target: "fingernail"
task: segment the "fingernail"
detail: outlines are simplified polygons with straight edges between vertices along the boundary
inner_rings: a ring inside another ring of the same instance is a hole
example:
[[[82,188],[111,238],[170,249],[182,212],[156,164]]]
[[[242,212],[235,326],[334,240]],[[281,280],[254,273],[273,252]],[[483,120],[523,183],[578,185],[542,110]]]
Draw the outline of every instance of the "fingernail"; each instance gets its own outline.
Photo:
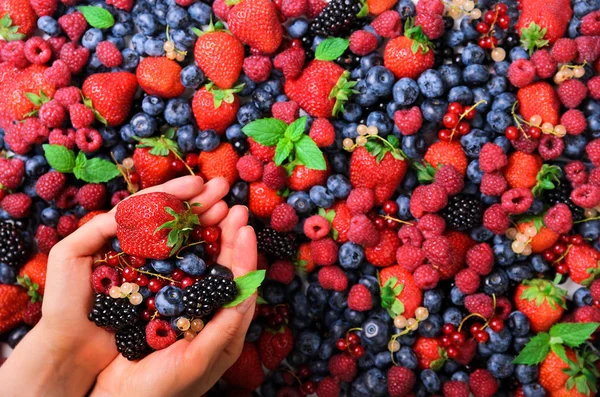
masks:
[[[237,306],[237,311],[242,314],[245,313],[255,304],[256,300],[256,295],[252,295],[247,299],[243,302]]]
[[[249,208],[247,206],[243,205],[242,206],[249,212]]]

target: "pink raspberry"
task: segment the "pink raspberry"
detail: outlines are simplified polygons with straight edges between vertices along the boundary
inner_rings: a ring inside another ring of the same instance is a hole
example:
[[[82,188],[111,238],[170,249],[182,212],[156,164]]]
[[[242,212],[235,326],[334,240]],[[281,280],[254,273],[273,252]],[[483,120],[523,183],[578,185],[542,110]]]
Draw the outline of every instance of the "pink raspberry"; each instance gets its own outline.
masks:
[[[367,287],[362,284],[356,284],[351,287],[348,296],[348,307],[353,310],[362,312],[371,310],[373,306],[373,301],[371,293]]]
[[[445,188],[435,183],[426,186],[422,190],[421,200],[421,204],[424,210],[428,212],[434,213],[442,209],[447,205],[448,201],[448,194]]]
[[[543,218],[545,225],[555,232],[559,234],[566,234],[571,230],[573,225],[572,220],[572,216],[571,212],[569,208],[566,204],[560,203],[550,208]]]
[[[159,319],[154,319],[149,322],[146,327],[146,341],[151,348],[156,350],[160,350],[166,348],[176,342],[177,336],[175,332],[168,321]]]
[[[117,66],[121,65],[123,59],[121,53],[114,43],[107,41],[103,41],[97,44],[96,50],[96,54],[100,63],[109,68],[117,67]]]
[[[302,16],[306,11],[308,7],[308,3],[307,0],[283,0],[281,6],[281,12],[285,17],[290,18],[296,18]]]
[[[473,294],[479,289],[480,281],[479,275],[475,271],[471,269],[467,268],[460,271],[456,274],[455,279],[455,284],[458,288],[463,294]]]
[[[121,281],[118,272],[115,268],[105,265],[103,265],[96,268],[92,273],[91,277],[91,281],[94,292],[106,295],[108,295],[110,289],[114,286],[119,286]]]
[[[103,142],[102,136],[96,129],[90,128],[81,128],[76,130],[76,144],[80,150],[86,153],[91,153],[95,152],[100,149]]]
[[[282,166],[278,166],[273,162],[269,162],[264,168],[263,176],[262,180],[265,185],[271,189],[277,190],[281,189],[285,187],[287,182],[287,174],[285,170]]]
[[[534,199],[533,195],[530,189],[524,188],[514,188],[507,191],[502,195],[501,200],[501,205],[503,209],[507,212],[511,214],[521,214],[526,212],[530,208],[533,203]]]
[[[590,172],[587,182],[590,184],[600,187],[600,168],[593,168]]]
[[[55,100],[51,100],[40,107],[38,115],[41,122],[46,126],[50,128],[59,127],[61,126],[66,118],[66,112],[63,106]]]
[[[420,218],[417,227],[425,239],[427,239],[436,236],[442,235],[445,229],[446,225],[444,218],[436,214],[427,214]]]
[[[322,0],[308,0],[307,15],[307,17],[311,19],[316,17],[327,5],[328,4],[326,1]]]
[[[366,55],[377,49],[378,44],[377,37],[373,34],[367,31],[363,30],[357,30],[351,34],[350,38],[349,48],[351,52],[357,55],[362,56]]]
[[[56,10],[58,5],[58,0],[31,0],[30,3],[33,9],[38,16],[38,17],[47,16],[52,16]]]
[[[501,172],[497,171],[492,173],[484,173],[481,183],[480,188],[480,192],[488,196],[498,196],[505,192],[508,186],[506,181],[504,177]]]
[[[71,73],[76,74],[80,73],[83,69],[87,63],[89,58],[90,54],[89,50],[85,47],[77,45],[73,42],[69,42],[64,44],[60,50],[59,58],[65,62],[68,66]]]
[[[47,126],[42,123],[39,118],[35,117],[29,117],[23,122],[21,130],[21,135],[24,141],[29,144],[41,144],[47,141],[50,132]]]
[[[60,236],[64,238],[74,232],[78,227],[78,219],[75,215],[71,214],[67,214],[60,217],[57,226],[57,231]]]
[[[501,170],[507,164],[508,160],[506,155],[500,146],[496,144],[492,143],[487,143],[482,146],[480,151],[479,158],[479,163],[481,170],[487,173],[490,173]]]
[[[428,264],[419,266],[414,272],[413,276],[415,283],[420,290],[425,290],[432,289],[436,287],[439,281],[440,275],[438,271],[432,266]]]
[[[379,233],[376,227],[370,219],[365,214],[359,214],[352,217],[347,235],[349,240],[354,243],[367,247],[371,247],[377,245],[379,241]]]
[[[346,275],[340,267],[336,266],[327,266],[320,269],[318,275],[318,279],[320,284],[324,289],[329,290],[339,291],[340,292],[346,290],[348,284],[348,280]]]
[[[422,28],[423,32],[430,40],[434,40],[440,38],[444,33],[444,21],[441,15],[436,13],[422,12],[417,14],[415,21],[415,26],[419,26]]]
[[[584,83],[577,79],[570,79],[560,84],[557,90],[558,97],[564,106],[570,109],[575,108],[586,98],[588,90]]]
[[[481,276],[486,275],[490,273],[493,267],[494,263],[494,254],[490,246],[486,243],[481,243],[474,246],[467,251],[466,260],[467,266]]]
[[[396,253],[396,259],[398,264],[403,268],[411,273],[415,271],[418,267],[424,263],[425,259],[425,255],[420,248],[409,245],[404,245],[399,247]]]
[[[75,103],[68,108],[72,126],[76,129],[84,128],[89,127],[94,123],[95,119],[94,111],[85,105],[81,103]]]
[[[21,184],[23,180],[25,173],[25,165],[24,161],[20,159],[15,157],[9,158],[0,157],[0,183],[1,187],[0,190],[4,191],[7,189],[13,190],[18,188]]]
[[[576,42],[572,39],[566,38],[559,38],[554,44],[551,50],[551,54],[554,60],[559,63],[569,63],[573,61],[577,56],[577,46]]]
[[[3,46],[0,53],[3,61],[11,64],[20,69],[23,69],[29,66],[30,62],[25,55],[25,46],[23,40],[15,40],[7,43]]]
[[[323,217],[319,215],[313,215],[306,219],[304,223],[303,228],[304,233],[309,239],[314,240],[318,240],[325,237],[329,234],[331,227],[328,221]]]
[[[421,232],[416,225],[412,224],[405,224],[400,228],[398,232],[398,236],[401,241],[404,245],[408,245],[416,247],[421,247],[423,243],[424,238]]]
[[[414,190],[410,198],[409,208],[412,216],[417,219],[421,218],[424,215],[425,211],[422,205],[421,200],[423,193],[424,185],[418,185]]]
[[[46,40],[51,47],[52,49],[53,54],[53,58],[58,58],[60,54],[60,52],[62,48],[67,41],[67,38],[63,36],[58,36],[60,37],[51,37]]]
[[[290,284],[294,280],[295,272],[295,268],[293,263],[289,260],[277,260],[271,264],[267,270],[266,277],[271,280],[284,284]]]
[[[72,42],[78,42],[83,35],[87,27],[87,22],[83,14],[79,11],[75,11],[75,12],[63,15],[58,20],[59,25],[61,28],[67,35]]]
[[[595,279],[591,284],[589,287],[591,295],[592,295],[592,299],[596,301],[600,301],[600,279]]]
[[[253,55],[245,58],[243,62],[243,70],[246,75],[254,82],[259,83],[266,81],[269,77],[272,68],[272,64],[270,58],[266,56],[258,55]]]
[[[580,161],[570,161],[564,168],[567,180],[568,180],[574,185],[579,185],[587,182],[588,176],[585,165]]]
[[[271,227],[275,230],[279,232],[291,232],[298,222],[298,217],[295,210],[291,205],[286,203],[282,203],[277,206],[274,210],[271,217]]]
[[[587,143],[586,147],[586,151],[589,158],[593,165],[596,167],[600,166],[600,139],[596,139]]]
[[[52,56],[52,50],[50,46],[43,38],[38,36],[34,36],[25,42],[24,51],[25,56],[29,62],[38,65],[43,65],[47,63]]]
[[[429,239],[425,240],[422,247],[424,253],[426,257],[430,263],[436,266],[447,266],[451,264],[452,258],[452,249],[449,241],[447,237],[441,236],[436,236]]]
[[[405,109],[397,110],[394,114],[394,121],[400,132],[404,135],[413,135],[418,132],[422,125],[422,114],[420,109],[418,106],[414,106],[409,109]]]
[[[78,191],[75,198],[80,205],[85,209],[89,211],[99,210],[103,207],[106,201],[107,195],[106,188],[104,184],[91,184],[91,183],[82,186]]]
[[[355,214],[364,214],[370,211],[374,206],[375,202],[375,198],[374,193],[372,189],[364,188],[358,188],[351,191],[346,201],[346,203],[351,212]]]
[[[5,130],[5,134],[4,139],[5,143],[10,150],[17,154],[21,154],[22,155],[28,153],[31,149],[30,144],[26,142],[22,137],[20,131],[23,125],[19,125],[9,129]]]
[[[376,33],[380,36],[386,38],[392,38],[400,36],[402,21],[398,12],[394,10],[389,10],[384,12],[375,18],[371,24]]]
[[[118,190],[112,194],[110,202],[111,203],[111,207],[114,207],[126,198],[130,196],[130,193],[126,190]]]
[[[582,35],[589,36],[596,36],[600,35],[600,11],[593,11],[585,15],[581,20],[580,31]]]
[[[329,266],[334,264],[337,260],[338,246],[332,238],[327,237],[322,239],[310,242],[310,247],[313,260],[317,265],[325,266]]]
[[[253,182],[257,181],[261,179],[263,175],[264,166],[262,161],[255,156],[251,155],[247,155],[240,157],[236,165],[239,175],[241,179],[247,182]]]
[[[471,295],[467,296],[464,301],[465,307],[470,313],[476,313],[481,315],[485,318],[489,318],[493,316],[494,312],[494,308],[493,301],[491,297],[483,293],[478,293]]]
[[[484,213],[483,224],[486,228],[495,234],[504,234],[510,226],[510,219],[507,212],[504,210],[500,204],[494,204],[487,209],[486,209]]]
[[[553,59],[548,50],[544,49],[541,49],[534,52],[531,58],[531,61],[534,65],[536,69],[536,73],[539,78],[543,79],[547,79],[553,76],[557,69],[557,62]]]
[[[78,88],[73,86],[59,88],[54,95],[54,99],[58,101],[61,105],[67,109],[69,109],[71,105],[81,102],[81,94]],[[53,65],[56,64],[56,60]],[[65,62],[59,61],[63,63]]]
[[[66,186],[58,195],[55,200],[56,206],[61,209],[69,209],[74,207],[77,203],[76,196],[78,192],[78,188],[74,186]]]
[[[540,140],[526,137],[523,133],[519,132],[519,135],[517,139],[511,141],[512,146],[518,151],[530,154],[536,150]]]
[[[329,120],[325,118],[316,118],[313,122],[310,128],[309,135],[317,145],[318,147],[322,148],[330,146],[335,142],[335,130],[333,126]]]
[[[20,219],[29,216],[32,200],[29,196],[24,193],[13,193],[5,196],[0,203],[0,207],[6,211],[10,217],[16,219]]]
[[[434,179],[434,183],[445,188],[448,195],[453,196],[459,193],[463,190],[464,186],[464,178],[462,175],[454,166],[449,164],[446,164],[441,166],[436,172]]]
[[[68,129],[64,130],[64,129],[55,128],[50,132],[48,142],[52,145],[60,145],[72,150],[75,146],[75,131],[72,129]]]
[[[444,11],[444,3],[440,0],[419,0],[416,5],[416,13],[428,13],[436,15],[443,15]]]
[[[589,91],[590,96],[594,99],[600,99],[600,76],[595,76],[588,80],[587,83],[587,87]]]
[[[299,105],[294,101],[285,101],[283,102],[276,102],[272,105],[271,110],[273,117],[283,121],[290,124],[296,120],[299,116]]]
[[[46,225],[39,225],[36,231],[35,238],[39,251],[43,253],[49,253],[53,246],[59,242],[60,238],[57,233],[56,229]]]
[[[577,205],[584,208],[593,208],[600,204],[600,187],[594,185],[588,184],[584,184],[575,188],[571,193],[570,197],[573,202]]]
[[[578,56],[576,60],[577,63],[584,63],[582,62],[593,63],[597,59],[600,54],[600,37],[596,36],[580,36],[575,39],[577,46]]]
[[[584,115],[580,110],[574,109],[569,109],[561,116],[560,123],[565,127],[568,134],[571,135],[579,135],[584,132],[587,127],[587,123],[586,119]]]
[[[531,61],[524,59],[519,59],[511,63],[508,70],[508,78],[512,85],[520,88],[528,85],[534,81],[536,74],[536,70],[535,65]]]

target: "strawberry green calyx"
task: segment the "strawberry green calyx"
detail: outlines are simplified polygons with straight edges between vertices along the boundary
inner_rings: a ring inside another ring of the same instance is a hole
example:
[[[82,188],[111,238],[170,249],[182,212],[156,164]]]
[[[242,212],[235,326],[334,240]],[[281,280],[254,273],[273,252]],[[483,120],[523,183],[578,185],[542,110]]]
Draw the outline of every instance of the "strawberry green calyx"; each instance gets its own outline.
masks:
[[[404,36],[405,36],[413,41],[411,48],[413,54],[416,54],[420,49],[422,54],[426,54],[434,45],[424,33],[421,26],[414,26],[414,18],[407,18],[404,29]]]
[[[521,45],[524,49],[528,51],[530,56],[537,49],[547,46],[550,42],[544,38],[548,28],[542,28],[534,22],[531,22],[527,28],[521,29]]]
[[[381,304],[383,308],[385,308],[392,319],[402,314],[405,309],[403,303],[396,297],[403,291],[404,285],[402,284],[398,284],[398,279],[395,277],[390,277],[385,283],[381,289],[380,295],[381,297]]]
[[[367,139],[365,146],[366,150],[372,155],[376,157],[377,163],[380,163],[388,152],[397,160],[405,161],[404,160],[405,155],[400,148],[400,142],[396,136],[390,134],[386,139],[376,134],[369,134],[371,135],[366,135]]]
[[[211,15],[210,22],[207,28],[203,30],[201,30],[197,28],[192,28],[192,31],[199,37],[205,34],[220,31],[224,31],[228,33],[231,33],[227,30],[226,30],[224,25],[220,20],[215,23],[213,23],[212,17]]]
[[[83,93],[81,91],[81,95],[83,102],[84,105],[93,111],[95,118],[105,126],[109,123],[108,122],[104,116],[98,111],[93,107],[92,99],[84,97]]]
[[[225,4],[230,7],[238,4],[243,0],[225,0]]]
[[[360,0],[361,6],[361,7],[360,11],[356,14],[357,18],[363,18],[368,16],[369,12],[369,8],[367,2],[364,0]]]
[[[581,354],[576,351],[576,361],[570,360],[569,359],[565,362],[569,365],[569,368],[563,370],[569,377],[565,385],[567,390],[571,390],[575,387],[579,393],[587,395],[598,392],[597,384],[600,377],[600,374],[594,363],[600,359],[597,354],[590,352],[584,352]]]
[[[430,367],[430,369],[437,372],[437,371],[441,370],[448,358],[446,350],[440,347],[438,350],[439,358],[431,362]]]
[[[524,290],[520,297],[521,299],[525,299],[529,301],[535,301],[536,306],[540,306],[545,300],[554,309],[559,307],[566,308],[565,296],[567,295],[567,291],[558,287],[552,282],[542,279],[523,280],[523,285],[529,287]]]
[[[335,104],[332,111],[332,116],[337,116],[340,110],[344,112],[344,103],[349,99],[350,95],[354,93],[359,93],[352,88],[358,83],[348,79],[350,74],[348,71],[345,71],[339,78],[336,84],[332,89],[329,96],[329,99],[336,99]]]
[[[541,168],[536,177],[536,185],[533,187],[532,192],[534,196],[538,196],[545,190],[551,190],[557,187],[560,183],[561,169],[557,166],[552,165],[544,164]]]
[[[181,156],[180,150],[176,142],[165,135],[159,137],[147,138],[136,138],[140,143],[135,147],[144,148],[151,148],[150,153],[152,155],[165,157],[172,152],[177,155]]]
[[[31,302],[35,303],[42,300],[42,296],[39,292],[39,285],[33,282],[27,274],[22,277],[17,275],[17,281],[21,286],[27,290],[27,294],[31,297]]]
[[[210,82],[205,87],[207,91],[213,95],[214,101],[214,106],[217,110],[223,102],[230,104],[234,102],[235,99],[234,94],[239,92],[244,88],[244,83],[238,85],[232,88],[228,89],[220,89],[215,86],[214,83]]]
[[[165,222],[155,230],[155,233],[164,229],[170,229],[167,240],[167,246],[171,248],[170,256],[176,254],[184,245],[189,239],[190,234],[194,227],[201,224],[197,215],[192,211],[192,207],[199,206],[201,205],[198,203],[191,204],[185,201],[184,203],[187,209],[183,213],[179,214],[169,207],[166,207],[165,210],[169,215],[173,216],[173,220]]]
[[[34,93],[30,92],[25,93],[26,98],[37,108],[25,114],[24,118],[36,116],[38,113],[41,106],[51,100],[44,92],[45,91],[40,90],[38,95]]]
[[[0,20],[0,36],[6,41],[12,41],[24,39],[25,35],[21,33],[18,33],[19,26],[14,25],[12,20],[8,14],[5,14]]]
[[[438,170],[443,166],[439,163],[437,167],[433,167],[430,163],[426,162],[424,164],[418,163],[412,164],[417,171],[417,177],[419,182],[423,184],[429,184],[433,182],[436,174]]]

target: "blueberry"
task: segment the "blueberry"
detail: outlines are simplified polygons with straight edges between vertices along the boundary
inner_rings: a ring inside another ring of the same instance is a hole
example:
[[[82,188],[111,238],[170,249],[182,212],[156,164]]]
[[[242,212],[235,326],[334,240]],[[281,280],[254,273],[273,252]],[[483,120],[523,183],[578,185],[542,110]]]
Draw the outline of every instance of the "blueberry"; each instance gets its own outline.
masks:
[[[249,327],[247,332],[245,338],[246,341],[251,343],[258,342],[258,341],[263,330],[263,326],[258,322],[252,322]]]
[[[499,268],[496,268],[489,274],[482,278],[483,291],[489,295],[496,294],[496,296],[503,295],[506,293],[510,286],[509,279],[505,271]]]
[[[467,66],[477,64],[481,64],[485,61],[486,55],[485,51],[479,46],[474,44],[469,44],[463,49],[462,54],[462,60],[463,64]]]
[[[426,98],[422,103],[420,108],[424,119],[433,123],[440,123],[447,110],[448,103],[444,100],[438,99]]]
[[[304,36],[308,32],[309,24],[307,20],[303,18],[299,18],[292,21],[287,28],[288,33],[290,37],[295,38],[300,38]]]
[[[356,128],[359,125],[356,123],[348,123],[343,127],[342,134],[344,138],[346,138],[355,139],[358,135]]]
[[[190,103],[186,100],[182,98],[175,98],[168,101],[165,109],[164,114],[165,121],[169,124],[173,126],[182,126],[186,124],[189,124],[192,118],[192,113]]]
[[[372,68],[383,64],[383,60],[382,56],[378,53],[377,52],[373,52],[369,54],[364,56],[360,59],[360,68],[367,72]]]
[[[349,196],[351,189],[352,191],[352,186],[348,178],[339,174],[335,174],[328,177],[327,182],[327,189],[332,193],[335,198],[340,199],[344,199]]]
[[[211,13],[211,5],[201,2],[194,2],[188,9],[189,14],[192,19],[202,25],[208,25],[210,21]]]
[[[458,102],[464,105],[473,104],[473,94],[469,87],[462,85],[451,88],[449,92],[447,97],[449,102]]]
[[[194,253],[190,252],[188,252],[181,254],[182,258],[181,259],[177,259],[175,263],[178,268],[182,270],[186,273],[195,277],[203,275],[206,271],[206,264],[204,260]]]
[[[281,79],[272,79],[267,81],[260,84],[258,88],[259,88],[269,93],[274,97],[275,97],[283,93],[283,84]]]
[[[436,372],[430,369],[425,369],[420,373],[420,378],[428,392],[433,393],[437,392],[441,387],[441,382]]]
[[[525,397],[544,397],[548,394],[546,394],[546,390],[538,383],[532,383],[523,386],[522,390]]]
[[[393,92],[394,101],[399,105],[406,106],[411,105],[416,102],[419,96],[420,92],[418,84],[413,80],[409,78],[405,77],[400,79],[394,84],[392,92]]]
[[[514,372],[518,381],[523,384],[529,384],[533,382],[537,379],[538,375],[538,367],[534,365],[527,365],[519,364],[514,367]]]
[[[492,97],[487,89],[483,87],[476,87],[472,89],[473,93],[473,102],[477,103],[481,101],[477,108],[477,113],[483,113],[487,112],[491,105]]]
[[[42,155],[36,155],[27,159],[25,162],[25,174],[29,177],[37,180],[41,175],[45,174],[49,170],[49,166],[46,158]]]
[[[451,380],[455,381],[459,381],[465,383],[469,383],[469,376],[466,372],[462,371],[458,371],[454,373],[453,372],[451,379]]]
[[[479,85],[483,84],[488,80],[490,75],[488,70],[485,66],[477,64],[467,65],[463,72],[463,76],[465,83],[473,85]]]
[[[486,143],[490,142],[492,137],[490,133],[487,133],[479,129],[473,129],[470,133],[461,137],[460,140],[461,145],[467,156],[471,158],[475,158],[479,157],[480,150]]]
[[[195,142],[198,149],[202,151],[210,152],[214,151],[218,147],[220,143],[220,139],[218,135],[215,130],[209,129],[200,132],[197,137]]]
[[[297,349],[302,353],[307,356],[311,357],[315,355],[318,351],[321,343],[321,339],[318,333],[313,331],[305,331],[300,333],[297,337]]]
[[[449,323],[454,325],[458,327],[463,317],[461,312],[458,308],[454,307],[450,307],[444,311],[443,316],[444,323]]]
[[[55,227],[58,223],[59,219],[61,215],[59,211],[56,209],[52,207],[45,207],[40,214],[40,219],[43,224],[48,226]]]
[[[144,52],[149,56],[163,56],[164,54],[164,47],[163,49],[164,42],[163,40],[151,38],[148,38],[144,43]]]
[[[383,66],[375,66],[367,71],[365,80],[373,94],[379,97],[384,97],[390,95],[395,81],[394,76],[390,70]]]
[[[21,325],[10,331],[6,339],[6,342],[10,348],[14,349],[23,338],[31,329],[31,327],[25,325]]]
[[[160,97],[156,96],[146,96],[142,101],[142,110],[146,113],[152,116],[158,116],[164,111],[165,107],[164,101]]]
[[[325,187],[318,185],[312,187],[309,193],[310,198],[314,204],[318,207],[323,208],[329,208],[333,206],[335,199],[332,193],[328,191]]]
[[[243,126],[257,119],[261,118],[261,113],[254,102],[250,102],[240,106],[240,107],[237,113],[237,122]]]
[[[495,332],[489,328],[484,329],[489,334],[489,338],[485,345],[488,348],[493,352],[500,353],[506,352],[510,347],[512,340],[512,336],[509,330],[506,327],[499,332]]]
[[[349,308],[344,309],[344,319],[346,320],[353,326],[359,327],[365,320],[365,314],[362,312],[356,311]]]
[[[568,38],[574,39],[580,35],[581,20],[575,17],[570,20],[568,27],[567,34]]]
[[[177,143],[179,147],[184,153],[188,153],[196,150],[196,145],[195,140],[196,142],[197,133],[192,125],[188,124],[181,127],[177,129]]]
[[[131,118],[130,123],[133,131],[135,135],[141,138],[146,138],[152,136],[156,131],[158,127],[157,122],[155,118],[145,113],[141,112],[136,114]]]
[[[358,104],[364,107],[374,106],[378,99],[376,95],[371,91],[370,87],[364,79],[359,81],[354,88],[358,93],[354,95],[353,100]]]
[[[178,6],[171,6],[168,11],[166,15],[166,21],[170,28],[175,29],[179,29],[184,28],[190,24],[190,16],[185,9]]]
[[[110,35],[109,34],[106,38],[106,41],[108,41],[114,44],[117,48],[117,49],[122,50],[125,48],[125,42],[123,38],[121,37],[117,37]]]
[[[12,284],[16,283],[16,280],[17,272],[15,268],[11,267],[4,263],[0,262],[0,284]]]
[[[239,124],[233,124],[227,128],[225,134],[227,139],[229,140],[238,139],[240,138],[245,139],[246,137],[242,130],[242,126]]]
[[[589,289],[584,287],[580,287],[582,288],[577,289],[573,295],[573,300],[576,306],[578,307],[587,306],[591,306],[593,302],[593,297],[592,299],[591,293]]]
[[[530,266],[526,264],[517,264],[511,266],[507,269],[506,273],[509,279],[515,282],[519,283],[524,280],[534,278],[534,273]]]
[[[423,295],[423,306],[427,308],[430,314],[434,314],[439,312],[441,310],[442,302],[443,297],[441,292],[435,288],[431,290],[426,290]]]
[[[296,211],[299,215],[308,214],[312,212],[315,207],[310,197],[306,192],[302,191],[299,191],[291,193],[287,200],[287,203],[293,206]]]
[[[449,47],[455,47],[463,45],[465,40],[465,36],[463,32],[459,30],[452,30],[446,33],[445,37],[446,45]]]
[[[387,346],[388,340],[388,328],[384,322],[380,320],[375,318],[371,318],[366,321],[362,326],[363,332],[362,330],[361,340],[362,344],[366,347],[377,349],[381,349]]]
[[[506,78],[501,76],[492,76],[486,85],[486,87],[492,96],[496,96],[499,95],[504,92],[507,88],[508,83]]]
[[[177,268],[172,260],[158,260],[154,259],[156,260],[151,260],[149,263],[152,268],[158,273],[161,274],[170,274]]]
[[[308,288],[306,294],[309,307],[313,308],[318,309],[322,308],[325,304],[327,300],[328,296],[328,292],[317,283],[311,283]]]
[[[112,26],[111,30],[111,34],[116,37],[123,37],[132,35],[134,32],[134,27],[132,23],[130,22],[117,22]]]
[[[121,139],[126,142],[132,143],[136,141],[135,140],[134,138],[135,134],[131,125],[130,124],[126,124],[121,127],[120,132]]]
[[[419,88],[424,97],[429,98],[434,98],[442,96],[444,93],[444,83],[441,74],[436,70],[432,69],[428,69],[422,73],[419,77],[417,81]]]
[[[573,12],[576,17],[582,17],[592,12],[600,9],[600,1],[594,0],[574,0],[573,3]]]
[[[382,396],[387,395],[387,376],[380,369],[376,368],[370,368],[365,375],[365,384],[367,388],[373,396]]]
[[[516,96],[512,93],[508,92],[504,92],[495,97],[492,106],[491,105],[492,110],[496,110],[504,112],[509,112],[513,105],[516,100]]]
[[[361,106],[353,102],[349,102],[344,105],[344,111],[342,115],[343,119],[349,122],[355,122],[359,120],[361,118],[363,110]]]
[[[180,79],[183,86],[187,88],[197,89],[200,85],[204,83],[206,79],[205,75],[199,67],[193,64],[191,64],[182,69],[180,75]]]
[[[233,275],[232,271],[228,267],[218,264],[213,264],[209,269],[209,275],[225,278],[229,280],[233,280]]]
[[[392,357],[390,353],[385,351],[383,351],[376,354],[374,359],[374,363],[377,368],[388,368],[393,364],[392,359]]]
[[[504,132],[508,126],[512,125],[512,118],[508,114],[497,110],[493,110],[488,113],[486,118],[489,125],[493,131],[499,134]]]
[[[173,286],[168,285],[162,288],[158,291],[155,297],[156,310],[162,315],[167,316],[176,316],[182,313],[184,309],[183,298],[183,292],[180,288]]]
[[[346,242],[340,246],[338,254],[340,266],[345,269],[357,269],[362,263],[364,259],[364,252],[363,247],[359,245],[351,242]]]
[[[55,37],[61,34],[61,29],[58,23],[55,19],[50,16],[41,16],[37,21],[37,27],[44,33],[52,37]]]
[[[181,29],[173,29],[170,33],[170,37],[174,43],[177,50],[186,51],[192,50],[195,42],[196,37],[194,33],[190,31]]]
[[[440,335],[443,326],[443,322],[442,317],[438,314],[430,314],[428,318],[420,323],[418,330],[419,334],[425,337],[433,338]]]
[[[526,50],[519,46],[515,46],[517,47],[512,48],[509,53],[509,57],[513,62],[519,59],[529,59],[529,56]]]
[[[453,304],[459,306],[463,306],[466,295],[461,292],[457,287],[453,287],[450,292],[450,298]]]
[[[103,39],[103,34],[101,30],[96,28],[89,28],[84,34],[81,39],[81,44],[86,48],[91,51],[95,51],[96,47]]]
[[[537,272],[539,273],[543,273],[549,270],[550,268],[546,261],[545,261],[541,255],[533,255],[531,259],[532,268]]]
[[[339,173],[348,174],[349,166],[349,159],[342,153],[330,153],[329,158],[330,164],[333,172]]]
[[[571,159],[578,159],[582,158],[585,154],[585,149],[587,142],[585,135],[566,135],[563,139],[565,146],[563,151],[563,155]]]
[[[136,68],[139,63],[140,57],[139,59],[139,54],[135,51],[129,48],[125,48],[122,52],[122,62],[121,67],[128,70],[132,70]]]
[[[248,96],[253,93],[256,87],[256,83],[249,78],[249,77],[242,73],[238,79],[238,80],[236,84],[243,84],[243,86],[241,90],[238,94],[243,97]]]
[[[414,17],[416,15],[416,11],[415,4],[412,0],[400,0],[396,6],[396,9],[400,16],[403,21],[410,17]]]
[[[427,147],[426,142],[424,138],[421,134],[417,133],[418,134],[403,137],[402,142],[402,149],[405,154],[410,158],[415,158],[419,157],[424,154]]]
[[[480,33],[475,29],[474,25],[469,18],[463,18],[460,23],[460,28],[463,33],[464,33],[466,41],[467,40],[478,40],[480,37]],[[475,46],[479,48],[479,47],[474,44],[469,44],[469,46]],[[483,7],[482,5],[478,2],[478,6]]]
[[[504,354],[497,354],[492,354],[487,363],[487,368],[493,376],[499,379],[503,379],[507,378],[513,374],[514,370],[514,365],[512,361],[515,357]]]

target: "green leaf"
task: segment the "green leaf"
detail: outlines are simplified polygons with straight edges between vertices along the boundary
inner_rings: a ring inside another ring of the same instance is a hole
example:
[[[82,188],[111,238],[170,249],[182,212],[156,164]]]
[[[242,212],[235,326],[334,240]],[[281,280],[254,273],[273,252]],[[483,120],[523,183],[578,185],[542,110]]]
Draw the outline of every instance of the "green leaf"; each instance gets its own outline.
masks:
[[[26,92],[25,95],[30,102],[34,105],[39,107],[40,106],[42,105],[42,101],[40,97],[39,96],[35,94],[30,92]]]
[[[275,152],[274,160],[277,166],[281,165],[290,155],[294,147],[294,145],[290,139],[286,137],[278,141]]]
[[[558,356],[566,363],[570,362],[569,361],[568,357],[567,357],[565,349],[563,345],[555,343],[551,343],[550,347],[552,351],[553,352]]]
[[[110,12],[103,8],[98,6],[79,6],[78,9],[84,16],[87,21],[92,27],[100,29],[105,29],[109,28],[113,26],[115,22],[114,18]]]
[[[349,41],[350,40],[336,37],[330,37],[322,41],[321,41],[317,47],[315,54],[315,58],[319,60],[327,61],[331,61],[336,59],[342,55],[345,52],[349,45]]]
[[[550,351],[550,334],[542,332],[530,339],[530,340],[519,354],[512,362],[516,364],[521,364],[534,365],[543,361]]]
[[[550,42],[544,38],[548,28],[542,28],[534,22],[531,22],[527,28],[521,28],[521,45],[524,49],[528,51],[530,55],[537,49],[547,46]]]
[[[285,130],[284,136],[288,138],[293,142],[297,142],[303,135],[306,127],[306,121],[307,119],[305,115],[295,121],[287,127],[286,132]]]
[[[73,172],[75,165],[75,155],[73,151],[61,145],[54,145],[44,144],[43,147],[45,154],[46,159],[49,165],[57,171],[63,173],[68,173]]]
[[[322,170],[326,170],[326,164],[325,159],[323,154],[312,139],[307,135],[303,135],[300,140],[297,141],[295,145],[295,152],[297,160],[303,164],[309,169]]]
[[[239,304],[244,301],[254,293],[261,284],[265,277],[266,271],[264,270],[256,270],[239,277],[234,280],[238,289],[238,294],[236,298],[231,302],[223,306],[225,308],[233,307]]]
[[[288,127],[286,123],[278,119],[272,118],[266,118],[264,119],[259,119],[245,125],[242,130],[246,135],[253,138],[258,143],[265,146],[274,146],[283,137],[285,132]]]
[[[77,165],[73,171],[77,178],[89,183],[105,183],[120,175],[119,171],[115,164],[107,160],[98,158],[87,159],[84,154],[81,158],[86,160],[80,160],[80,156],[78,155],[77,160]],[[81,151],[80,155],[82,155]]]
[[[599,323],[589,322],[591,323],[562,323],[556,324],[550,329],[549,334],[555,338],[561,338],[566,345],[570,347],[576,347],[586,342],[600,325]]]

